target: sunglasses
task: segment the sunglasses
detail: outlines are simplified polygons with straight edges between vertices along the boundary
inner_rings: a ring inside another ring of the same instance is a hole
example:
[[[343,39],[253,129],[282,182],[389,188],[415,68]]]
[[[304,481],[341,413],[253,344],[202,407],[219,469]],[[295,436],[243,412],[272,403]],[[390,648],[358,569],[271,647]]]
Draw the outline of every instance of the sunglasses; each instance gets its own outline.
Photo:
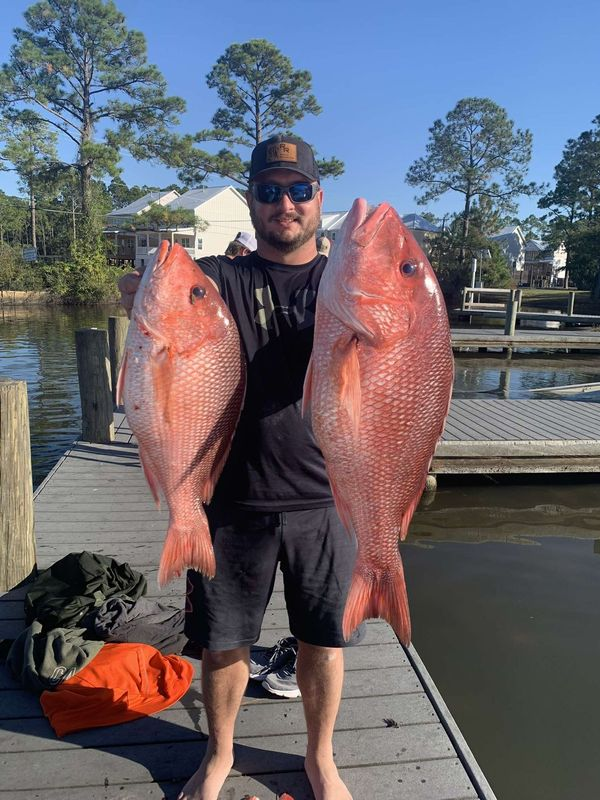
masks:
[[[265,204],[274,204],[279,202],[285,194],[294,204],[310,202],[313,199],[319,190],[319,184],[316,182],[298,182],[286,187],[275,184],[265,183],[252,183],[250,189],[253,196],[258,202]]]

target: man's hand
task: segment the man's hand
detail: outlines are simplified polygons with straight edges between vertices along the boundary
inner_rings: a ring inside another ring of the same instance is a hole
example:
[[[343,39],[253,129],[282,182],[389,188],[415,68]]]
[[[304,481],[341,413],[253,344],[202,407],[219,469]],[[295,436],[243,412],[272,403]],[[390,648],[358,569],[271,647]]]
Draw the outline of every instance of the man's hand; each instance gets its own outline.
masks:
[[[126,274],[121,277],[118,282],[118,286],[121,296],[121,304],[126,311],[129,318],[130,318],[136,292],[139,286],[140,280],[145,268],[141,267],[132,272]]]

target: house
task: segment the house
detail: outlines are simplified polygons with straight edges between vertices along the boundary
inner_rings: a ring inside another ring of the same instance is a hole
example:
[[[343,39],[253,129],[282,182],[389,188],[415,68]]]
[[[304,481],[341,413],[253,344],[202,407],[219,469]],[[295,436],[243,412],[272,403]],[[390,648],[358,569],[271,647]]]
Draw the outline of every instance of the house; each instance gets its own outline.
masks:
[[[567,254],[564,244],[555,249],[543,240],[533,240],[526,241],[524,269],[521,282],[533,288],[546,288],[564,285]]]
[[[526,241],[522,231],[519,225],[511,225],[502,229],[489,238],[498,244],[502,251],[513,276],[520,284],[522,281],[522,276],[525,263],[525,251]]]
[[[442,231],[442,229],[419,214],[412,213],[402,216],[402,220],[408,229],[410,229],[417,242],[427,253],[429,249],[429,241],[431,237],[439,235]]]
[[[441,233],[441,229],[422,216],[417,214],[409,214],[402,217],[403,222],[411,231],[420,246],[426,249],[428,245],[426,240],[431,236]],[[334,243],[349,212],[346,211],[342,212],[322,212],[321,225],[317,233],[318,236],[324,235]]]
[[[325,236],[333,243],[334,243],[349,212],[348,210],[344,212],[322,212],[321,219],[321,224],[317,232],[317,236]]]
[[[193,258],[222,254],[231,240],[241,231],[254,232],[244,194],[232,186],[191,189],[180,196],[176,191],[165,201],[165,195],[154,198],[147,195],[132,203],[107,215],[107,236],[114,236],[117,246],[117,258],[120,262],[129,261],[136,267],[146,266],[155,253],[161,241],[165,240],[182,245]],[[172,210],[186,209],[194,212],[197,223],[191,226],[163,227],[136,225],[136,217],[156,202]]]
[[[178,192],[174,190],[164,192],[154,191],[146,194],[125,206],[109,213],[106,217],[106,227],[104,231],[105,235],[115,243],[115,257],[118,264],[130,263],[132,266],[135,262],[136,236],[133,229],[135,217],[146,211],[154,204],[164,206],[179,196]]]

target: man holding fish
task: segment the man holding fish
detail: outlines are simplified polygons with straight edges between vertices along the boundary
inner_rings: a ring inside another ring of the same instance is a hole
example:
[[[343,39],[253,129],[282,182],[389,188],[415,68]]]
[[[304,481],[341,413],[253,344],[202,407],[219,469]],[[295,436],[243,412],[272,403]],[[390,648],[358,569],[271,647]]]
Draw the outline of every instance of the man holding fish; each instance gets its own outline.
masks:
[[[188,573],[187,635],[203,646],[202,677],[209,736],[205,758],[180,795],[187,800],[215,800],[233,764],[233,735],[236,716],[248,681],[249,646],[258,640],[264,613],[274,582],[277,565],[281,561],[291,630],[298,640],[297,678],[306,716],[308,739],[305,769],[317,800],[348,800],[351,796],[339,776],[333,760],[332,739],[343,683],[342,616],[355,558],[355,546],[337,517],[322,455],[301,412],[303,381],[311,352],[317,287],[327,259],[316,252],[316,232],[320,222],[322,199],[318,169],[311,147],[296,137],[276,136],[257,145],[252,154],[248,202],[258,244],[256,253],[232,260],[220,257],[200,259],[199,266],[217,285],[237,324],[247,361],[246,397],[231,452],[207,512],[216,556],[216,576],[210,580],[197,572]],[[140,277],[131,273],[120,280],[124,306],[130,311]]]
[[[398,539],[403,538],[421,493],[447,411],[452,381],[452,358],[447,319],[439,287],[429,263],[393,209],[384,203],[372,212],[363,200],[355,201],[327,271],[323,296],[316,294],[328,259],[318,254],[315,237],[323,205],[318,170],[311,147],[296,137],[279,135],[257,144],[252,153],[247,199],[258,245],[255,253],[234,259],[205,257],[192,270],[185,250],[163,244],[149,278],[132,273],[119,281],[125,308],[133,311],[126,366],[120,379],[128,418],[139,443],[142,464],[155,498],[161,488],[172,514],[158,577],[165,582],[189,566],[185,633],[203,647],[202,687],[209,732],[205,757],[180,794],[180,800],[216,800],[233,764],[233,728],[249,676],[249,647],[257,641],[278,565],[282,572],[291,633],[298,639],[297,674],[307,725],[306,773],[316,800],[352,800],[334,764],[332,738],[342,692],[343,649],[360,620],[376,615],[388,620],[404,644],[410,641],[410,623]],[[176,326],[185,340],[193,329],[207,357],[196,359],[194,348],[169,339]],[[230,388],[224,394],[219,370],[226,361]],[[197,417],[212,417],[210,432],[201,434]],[[230,318],[237,324],[239,342],[231,334]],[[197,402],[189,391],[198,386]],[[161,292],[160,281],[173,287]]]

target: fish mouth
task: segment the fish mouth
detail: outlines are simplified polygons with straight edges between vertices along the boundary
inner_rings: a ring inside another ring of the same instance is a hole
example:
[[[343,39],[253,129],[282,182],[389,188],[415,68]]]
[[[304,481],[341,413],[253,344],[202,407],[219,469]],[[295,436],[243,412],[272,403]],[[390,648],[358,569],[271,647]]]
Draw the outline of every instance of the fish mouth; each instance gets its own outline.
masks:
[[[358,224],[352,236],[352,241],[360,247],[367,247],[377,235],[380,229],[385,222],[387,216],[391,211],[391,206],[387,202],[382,203],[375,207],[369,206],[364,199],[358,198],[353,205],[357,206],[356,212],[358,216]]]

